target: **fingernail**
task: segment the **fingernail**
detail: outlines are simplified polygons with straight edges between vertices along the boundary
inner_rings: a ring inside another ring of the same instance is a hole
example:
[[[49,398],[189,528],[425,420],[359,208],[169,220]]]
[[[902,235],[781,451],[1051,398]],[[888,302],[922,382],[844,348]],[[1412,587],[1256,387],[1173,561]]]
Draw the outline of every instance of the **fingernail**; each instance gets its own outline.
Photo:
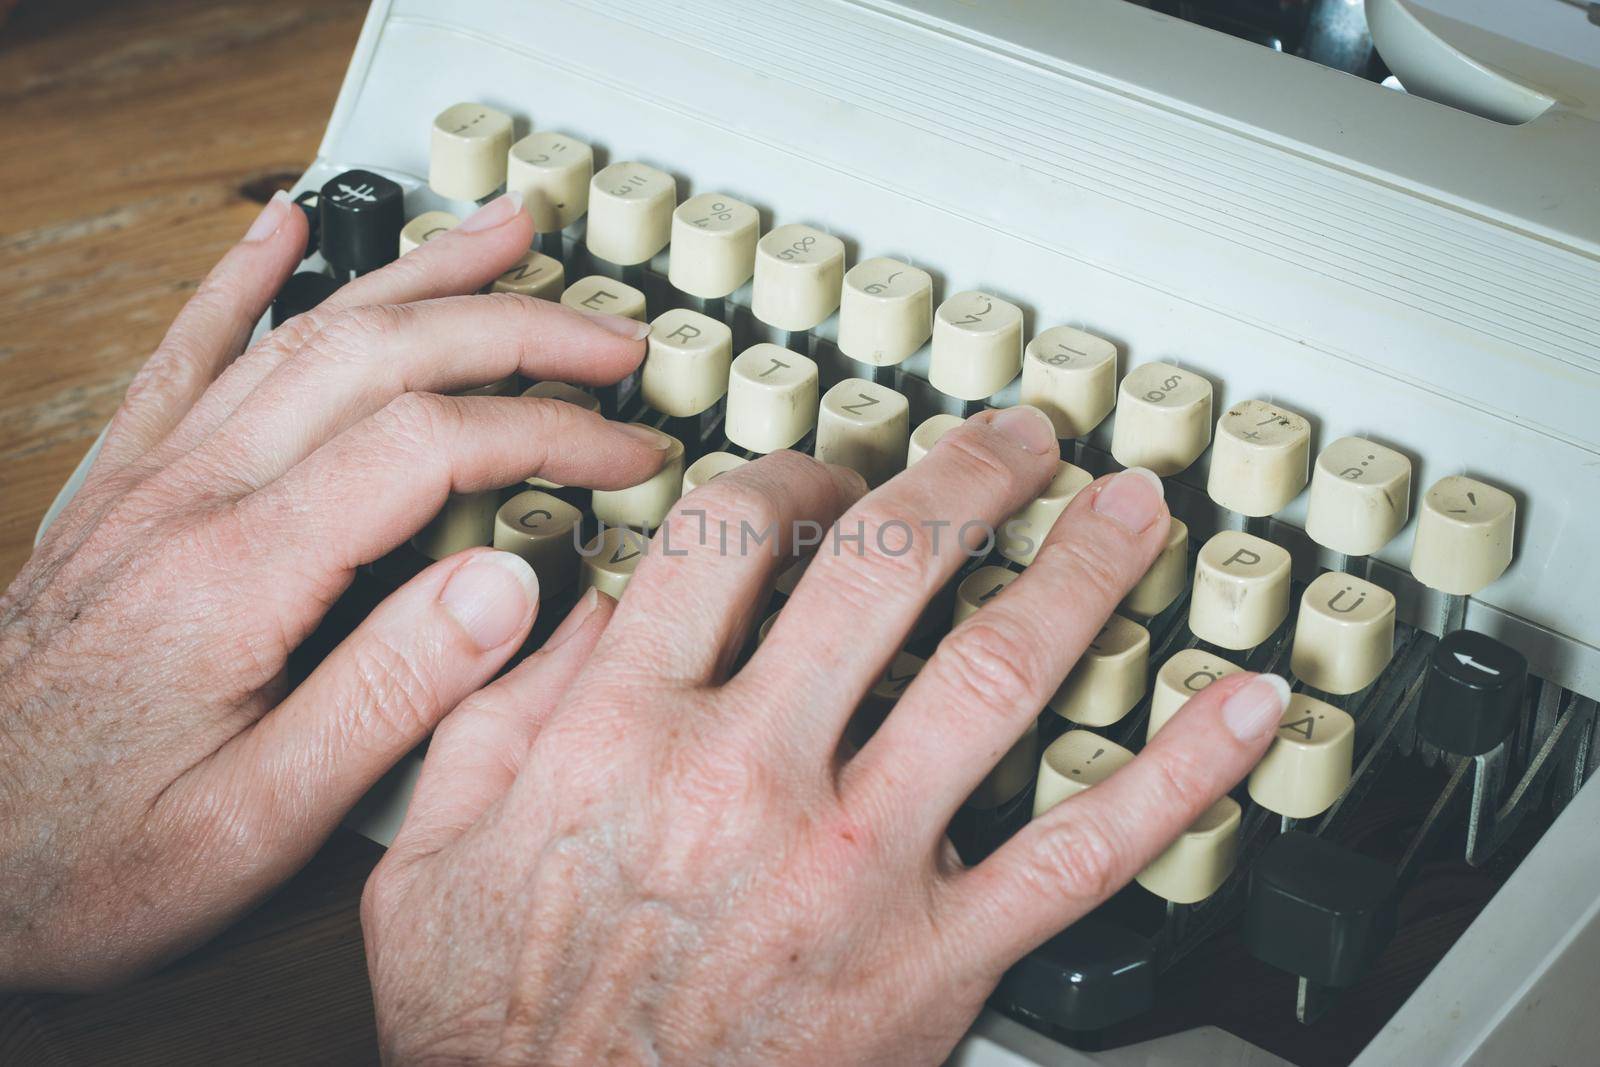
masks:
[[[1119,473],[1103,486],[1093,502],[1093,510],[1111,519],[1132,533],[1141,533],[1155,521],[1163,507],[1164,493],[1161,481],[1151,470],[1136,466]]]
[[[545,644],[543,651],[552,652],[558,649],[568,642],[574,634],[581,630],[596,608],[600,594],[597,588],[591,587],[571,610],[567,616]]]
[[[665,452],[671,450],[673,443],[673,439],[667,435],[647,426],[628,423],[615,423],[618,429],[639,441],[657,450]]]
[[[630,340],[642,340],[652,331],[649,323],[622,316],[585,309],[577,309],[584,315],[596,324],[607,331]]]
[[[1222,705],[1222,717],[1227,728],[1240,742],[1254,742],[1264,734],[1276,729],[1288,704],[1291,694],[1290,686],[1283,677],[1273,674],[1261,674],[1228,696]]]
[[[523,196],[520,191],[512,191],[499,197],[475,211],[456,228],[459,232],[470,233],[482,232],[496,227],[510,220],[522,210]]]
[[[1024,450],[1039,455],[1060,451],[1053,425],[1046,414],[1038,408],[1028,405],[1018,405],[996,411],[989,422],[992,427]]]
[[[519,556],[502,550],[479,554],[457,570],[450,578],[440,595],[440,603],[468,634],[479,648],[485,651],[499,647],[519,634],[531,615],[538,596],[538,580],[531,566]]]
[[[264,241],[277,232],[286,217],[286,206],[291,202],[287,190],[278,189],[272,196],[253,222],[241,240],[245,243],[258,243]]]

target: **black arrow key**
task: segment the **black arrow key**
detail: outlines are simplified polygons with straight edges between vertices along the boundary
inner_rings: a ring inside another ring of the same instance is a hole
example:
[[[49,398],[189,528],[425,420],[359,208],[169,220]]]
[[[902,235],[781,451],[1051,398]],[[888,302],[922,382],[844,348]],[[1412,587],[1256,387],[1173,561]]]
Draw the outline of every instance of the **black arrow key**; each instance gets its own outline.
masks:
[[[1486,635],[1468,630],[1458,630],[1443,637],[1433,651],[1416,723],[1420,737],[1446,752],[1467,757],[1490,752],[1512,733],[1522,711],[1528,669],[1525,657],[1513,648]]]

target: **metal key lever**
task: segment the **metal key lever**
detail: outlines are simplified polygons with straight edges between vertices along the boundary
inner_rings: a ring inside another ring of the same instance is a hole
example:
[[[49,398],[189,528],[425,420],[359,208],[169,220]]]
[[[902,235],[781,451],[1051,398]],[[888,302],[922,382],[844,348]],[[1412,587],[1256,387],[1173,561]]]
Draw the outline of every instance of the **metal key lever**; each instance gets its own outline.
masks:
[[[1544,784],[1573,749],[1587,747],[1595,703],[1587,698],[1574,697],[1551,733],[1503,804],[1495,807],[1495,801],[1503,787],[1508,757],[1506,744],[1471,760],[1474,782],[1467,837],[1466,859],[1471,866],[1481,866],[1514,832]]]

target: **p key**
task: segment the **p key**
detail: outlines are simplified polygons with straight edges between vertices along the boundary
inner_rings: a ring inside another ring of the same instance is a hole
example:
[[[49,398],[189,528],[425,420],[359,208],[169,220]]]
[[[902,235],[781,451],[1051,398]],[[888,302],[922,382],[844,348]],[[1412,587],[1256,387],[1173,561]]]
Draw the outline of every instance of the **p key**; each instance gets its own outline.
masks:
[[[1287,615],[1291,582],[1291,561],[1288,552],[1272,542],[1239,531],[1224,531],[1210,538],[1198,555],[1189,615],[1190,630],[1199,638],[1224,648],[1238,650],[1253,648],[1271,635]]]
[[[1523,654],[1490,636],[1468,630],[1459,630],[1443,636],[1433,650],[1418,712],[1417,727],[1420,737],[1446,752],[1463,756],[1477,756],[1492,750],[1513,733],[1522,712],[1528,667]]]

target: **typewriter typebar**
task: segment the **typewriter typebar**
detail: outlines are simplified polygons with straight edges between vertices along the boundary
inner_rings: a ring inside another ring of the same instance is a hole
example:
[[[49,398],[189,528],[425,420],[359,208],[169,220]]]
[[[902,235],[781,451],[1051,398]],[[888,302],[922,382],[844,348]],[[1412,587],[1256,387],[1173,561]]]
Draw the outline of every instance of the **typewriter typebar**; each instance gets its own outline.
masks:
[[[670,440],[668,466],[642,486],[595,494],[539,480],[452,499],[410,546],[368,566],[303,660],[429,559],[488,543],[528,558],[547,596],[531,648],[588,586],[619,596],[679,496],[764,453],[793,447],[854,468],[876,486],[916,461],[963,416],[1024,401],[1048,412],[1061,440],[1061,467],[1045,493],[936,600],[851,724],[856,740],[874,730],[942,636],[1030,565],[1039,536],[1094,476],[1135,464],[1157,472],[1175,517],[1165,550],[1026,733],[973,795],[949,831],[968,861],[1133,757],[1191,695],[1233,670],[1280,671],[1296,692],[1261,765],[1111,901],[1013,967],[952,1063],[1090,1063],[1143,1043],[1160,1062],[1581,1062],[1587,998],[1599,979],[1600,791],[1589,780],[1600,686],[1600,430],[1600,212],[1593,182],[1600,127],[1581,101],[1508,124],[1440,105],[1117,0],[810,0],[754,6],[727,0],[484,0],[476,4],[374,3],[318,156],[294,190],[320,223],[320,243],[273,307],[276,323],[448,228],[502,189],[520,190],[540,235],[495,288],[648,321],[650,353],[638,374],[605,390],[509,379],[484,391],[552,397],[650,426]],[[397,829],[420,753],[363,802],[352,822],[380,842]],[[768,626],[805,567],[801,560],[777,583]]]

